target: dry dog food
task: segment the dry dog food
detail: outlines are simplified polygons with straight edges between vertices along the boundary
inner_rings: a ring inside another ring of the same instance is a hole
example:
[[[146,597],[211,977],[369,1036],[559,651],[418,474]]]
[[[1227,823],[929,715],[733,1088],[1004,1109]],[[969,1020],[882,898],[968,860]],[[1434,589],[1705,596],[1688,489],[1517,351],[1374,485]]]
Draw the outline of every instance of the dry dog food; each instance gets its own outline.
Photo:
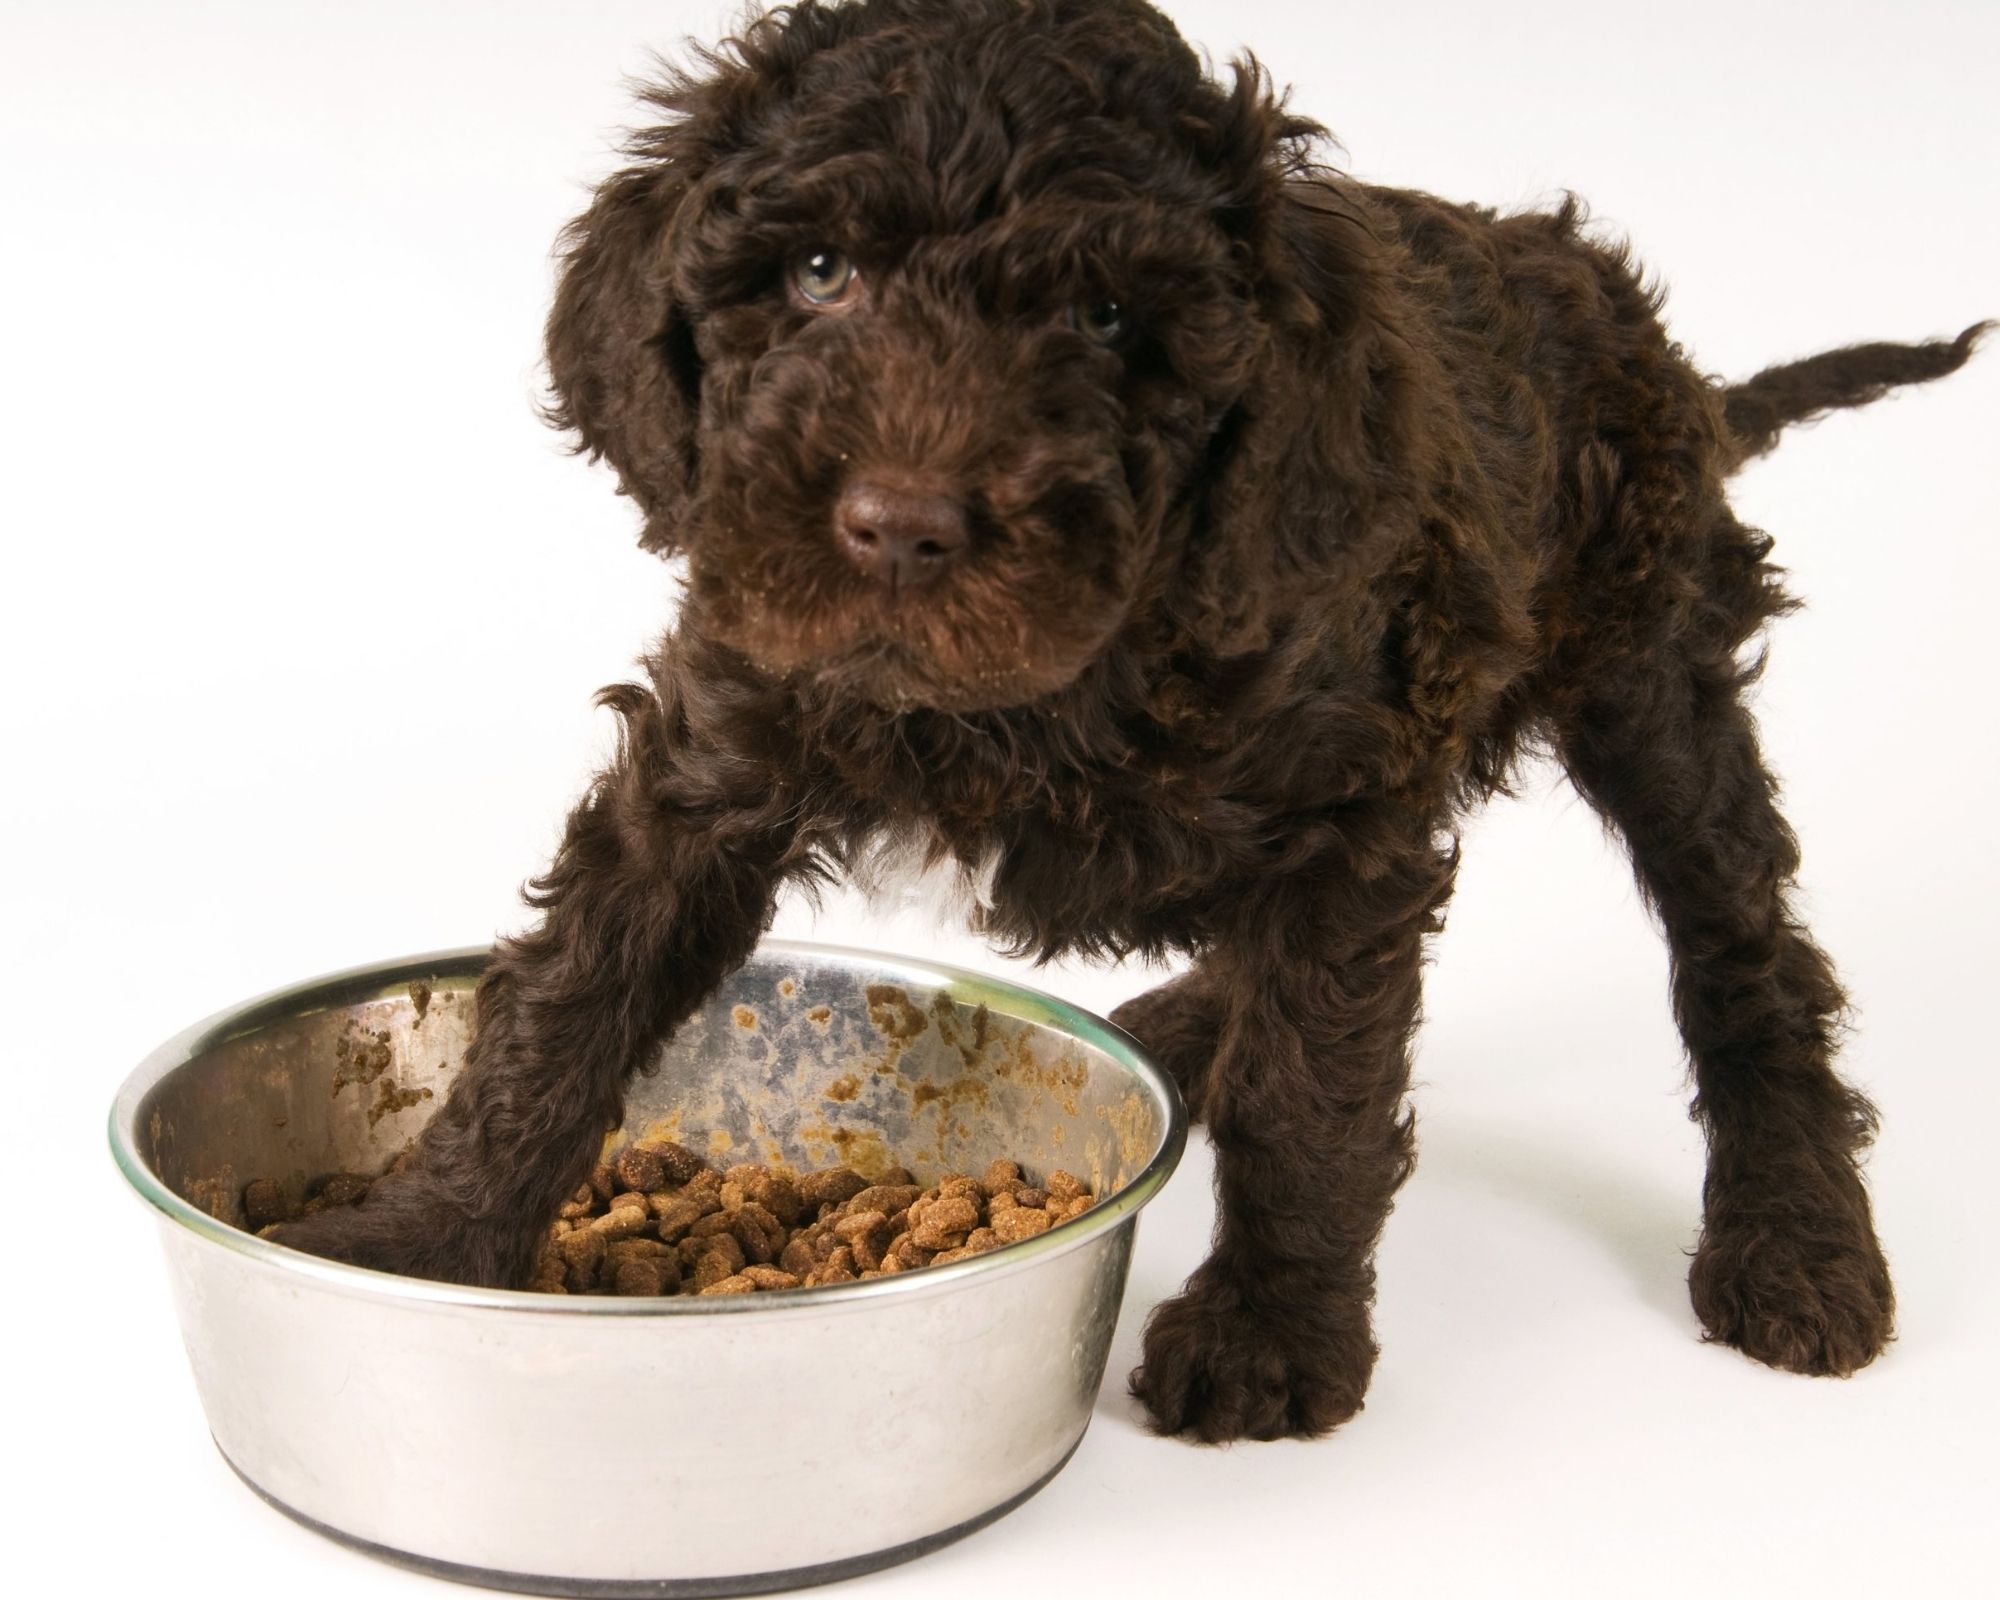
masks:
[[[996,1160],[978,1177],[951,1173],[927,1188],[898,1166],[871,1180],[844,1166],[798,1174],[748,1162],[720,1170],[677,1142],[649,1139],[629,1144],[566,1200],[549,1231],[532,1288],[547,1293],[653,1296],[680,1294],[731,1295],[858,1281],[955,1261],[1037,1235],[1091,1208],[1096,1198],[1081,1180],[1059,1169],[1032,1184],[1015,1161]],[[259,1230],[285,1219],[289,1208],[277,1185],[258,1179],[243,1195],[248,1226]],[[361,1199],[367,1180],[339,1173],[321,1183],[303,1205],[306,1212]]]

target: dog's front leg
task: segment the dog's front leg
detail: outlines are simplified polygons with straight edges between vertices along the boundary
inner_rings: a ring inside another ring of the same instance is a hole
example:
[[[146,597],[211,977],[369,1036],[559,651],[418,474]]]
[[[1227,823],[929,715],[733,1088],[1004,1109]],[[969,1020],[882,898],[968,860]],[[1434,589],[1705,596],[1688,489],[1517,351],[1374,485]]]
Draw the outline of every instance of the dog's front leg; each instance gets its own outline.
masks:
[[[1417,1012],[1423,939],[1449,892],[1453,861],[1425,837],[1411,840],[1397,865],[1365,878],[1350,870],[1300,873],[1262,895],[1202,959],[1201,972],[1224,1001],[1216,1052],[1205,1081],[1204,1110],[1216,1152],[1219,1213],[1213,1252],[1177,1297],[1157,1307],[1146,1327],[1143,1364],[1131,1382],[1160,1430],[1209,1441],[1322,1435],[1360,1410],[1377,1351],[1370,1330],[1374,1248],[1394,1195],[1413,1161],[1412,1123],[1405,1107],[1408,1038]]]
[[[543,918],[533,930],[502,945],[478,987],[475,1028],[463,1070],[405,1166],[376,1183],[360,1207],[325,1211],[279,1230],[281,1242],[317,1254],[406,1275],[493,1286],[519,1286],[532,1272],[541,1236],[562,1200],[583,1181],[621,1115],[626,1083],[668,1033],[750,954],[769,919],[778,882],[807,859],[797,789],[729,745],[726,726],[702,726],[702,710],[720,721],[723,697],[687,693],[671,655],[655,665],[657,694],[628,685],[608,697],[627,722],[619,757],[572,813],[553,867],[529,892]]]

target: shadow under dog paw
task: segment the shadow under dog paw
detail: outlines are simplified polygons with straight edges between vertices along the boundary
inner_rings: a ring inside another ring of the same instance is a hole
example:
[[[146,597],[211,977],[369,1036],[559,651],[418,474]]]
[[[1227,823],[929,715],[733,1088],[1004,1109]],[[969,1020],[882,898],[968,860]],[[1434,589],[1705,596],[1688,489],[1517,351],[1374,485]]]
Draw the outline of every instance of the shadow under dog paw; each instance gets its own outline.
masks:
[[[1685,1191],[1581,1148],[1559,1134],[1491,1121],[1463,1123],[1419,1138],[1419,1160],[1414,1185],[1430,1179],[1488,1191],[1537,1210],[1593,1242],[1622,1269],[1642,1302],[1679,1325],[1693,1325],[1687,1277],[1700,1220],[1699,1168]]]

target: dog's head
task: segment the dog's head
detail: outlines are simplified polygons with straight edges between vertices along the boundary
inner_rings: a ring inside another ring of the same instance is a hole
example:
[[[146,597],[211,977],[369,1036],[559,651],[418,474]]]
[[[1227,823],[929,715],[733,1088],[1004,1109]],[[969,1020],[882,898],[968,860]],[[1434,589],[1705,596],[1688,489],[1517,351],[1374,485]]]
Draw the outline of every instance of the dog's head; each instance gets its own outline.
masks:
[[[663,115],[571,228],[547,341],[556,420],[612,464],[645,514],[645,545],[690,560],[685,625],[735,648],[769,673],[811,677],[881,708],[971,710],[1021,705],[1069,684],[1127,628],[1146,627],[1224,654],[1259,643],[1284,572],[1299,471],[1328,465],[1304,391],[1334,381],[1341,325],[1357,313],[1360,239],[1321,190],[1295,181],[1317,129],[1286,114],[1252,63],[1215,82],[1165,19],[1141,0],[808,0],[769,15],[646,96]]]

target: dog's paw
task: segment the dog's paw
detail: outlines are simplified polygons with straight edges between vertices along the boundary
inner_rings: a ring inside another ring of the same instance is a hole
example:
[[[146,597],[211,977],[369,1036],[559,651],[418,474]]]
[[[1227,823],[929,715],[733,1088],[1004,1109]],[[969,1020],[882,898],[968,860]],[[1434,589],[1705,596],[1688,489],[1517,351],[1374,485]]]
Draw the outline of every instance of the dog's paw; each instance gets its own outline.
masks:
[[[1204,1085],[1215,1055],[1222,1021],[1221,1001],[1196,977],[1189,974],[1140,995],[1111,1011],[1110,1021],[1137,1039],[1177,1084],[1191,1119],[1200,1121]]]
[[[408,1277],[489,1287],[514,1286],[524,1279],[536,1236],[532,1231],[523,1239],[490,1227],[475,1225],[455,1208],[424,1203],[418,1194],[399,1192],[389,1180],[381,1180],[360,1205],[335,1207],[274,1227],[269,1237],[287,1247],[339,1262]]]
[[[412,1277],[430,1277],[436,1241],[415,1229],[386,1225],[384,1219],[356,1206],[338,1206],[275,1227],[267,1234],[275,1242],[295,1250],[346,1264]]]
[[[1213,1444],[1240,1439],[1310,1438],[1326,1434],[1361,1410],[1376,1351],[1359,1307],[1321,1319],[1304,1307],[1273,1314],[1254,1309],[1230,1288],[1199,1273],[1183,1294],[1156,1307],[1145,1328],[1143,1365],[1131,1375],[1130,1389],[1146,1408],[1156,1431]]]
[[[1788,1217],[1776,1221],[1738,1220],[1704,1231],[1689,1273],[1691,1300],[1710,1340],[1727,1344],[1775,1368],[1816,1376],[1848,1376],[1874,1359],[1893,1338],[1894,1295],[1886,1263],[1866,1219],[1851,1217],[1816,1222]]]

